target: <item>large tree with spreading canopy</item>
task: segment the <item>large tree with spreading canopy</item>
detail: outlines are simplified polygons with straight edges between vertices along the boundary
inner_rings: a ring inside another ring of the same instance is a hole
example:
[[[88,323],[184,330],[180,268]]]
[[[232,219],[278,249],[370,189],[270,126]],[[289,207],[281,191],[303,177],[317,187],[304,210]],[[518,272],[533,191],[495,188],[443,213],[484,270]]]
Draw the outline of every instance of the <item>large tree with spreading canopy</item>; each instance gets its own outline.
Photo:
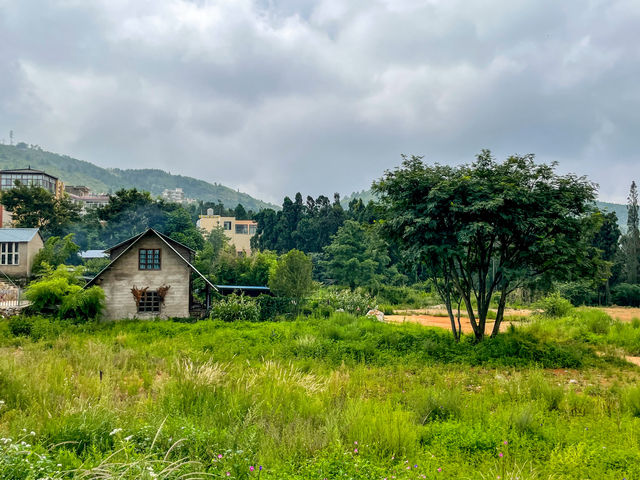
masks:
[[[456,325],[453,304],[464,305],[477,341],[484,339],[487,316],[492,298],[497,295],[497,310],[492,336],[499,332],[508,294],[518,288],[543,276],[557,278],[587,267],[592,253],[585,230],[590,226],[589,213],[595,200],[596,186],[582,177],[555,174],[555,165],[536,164],[533,155],[514,155],[499,164],[488,150],[483,150],[473,163],[459,166],[428,165],[418,156],[405,157],[401,167],[386,173],[373,187],[385,209],[384,232],[401,245],[408,261],[422,265],[432,280],[446,306],[455,338],[460,338],[460,322]]]

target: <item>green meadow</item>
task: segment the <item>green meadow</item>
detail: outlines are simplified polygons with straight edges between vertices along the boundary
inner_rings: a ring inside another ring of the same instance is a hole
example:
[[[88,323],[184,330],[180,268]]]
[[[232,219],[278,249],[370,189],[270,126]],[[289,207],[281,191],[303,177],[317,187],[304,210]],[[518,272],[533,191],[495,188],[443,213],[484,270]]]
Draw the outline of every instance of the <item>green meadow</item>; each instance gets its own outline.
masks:
[[[187,323],[164,321],[70,324],[36,317],[0,320],[0,479],[93,478],[106,479],[193,479],[197,478],[268,479],[640,479],[640,393],[638,368],[624,360],[626,355],[640,354],[640,322],[618,323],[594,309],[578,309],[559,319],[533,318],[477,346],[467,336],[457,345],[449,331],[415,325],[392,325],[336,312],[327,318],[310,317],[287,321],[226,323],[216,320]]]

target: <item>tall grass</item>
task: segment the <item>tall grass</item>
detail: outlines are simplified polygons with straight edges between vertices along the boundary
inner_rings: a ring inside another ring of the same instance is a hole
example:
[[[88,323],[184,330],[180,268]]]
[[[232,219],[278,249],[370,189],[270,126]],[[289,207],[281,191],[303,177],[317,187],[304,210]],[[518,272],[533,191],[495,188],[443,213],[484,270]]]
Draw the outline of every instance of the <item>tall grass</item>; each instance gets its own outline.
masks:
[[[552,339],[550,323],[517,329],[478,347],[466,340],[456,345],[448,332],[409,325],[395,326],[342,314],[323,319],[257,323],[202,322],[191,324],[164,322],[126,322],[109,324],[40,326],[38,336],[16,335],[0,325],[0,438],[0,455],[0,478],[255,478],[288,479],[327,478],[489,478],[488,474],[526,478],[634,478],[640,475],[640,422],[636,371],[596,356],[591,346],[572,331]]]

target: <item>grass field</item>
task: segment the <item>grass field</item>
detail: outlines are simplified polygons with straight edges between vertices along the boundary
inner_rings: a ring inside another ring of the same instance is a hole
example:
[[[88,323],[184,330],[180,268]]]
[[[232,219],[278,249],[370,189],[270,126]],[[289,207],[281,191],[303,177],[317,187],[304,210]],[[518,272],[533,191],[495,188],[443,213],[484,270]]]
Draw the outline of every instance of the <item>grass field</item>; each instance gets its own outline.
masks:
[[[640,478],[640,369],[623,361],[624,356],[640,352],[640,322],[618,323],[599,311],[583,309],[559,320],[537,319],[476,346],[467,339],[456,345],[448,331],[409,324],[393,325],[343,314],[285,322],[237,323],[207,321],[191,324],[168,322],[129,322],[72,326],[41,319],[0,324],[0,478],[116,478],[120,479],[185,478],[342,479],[631,479]]]

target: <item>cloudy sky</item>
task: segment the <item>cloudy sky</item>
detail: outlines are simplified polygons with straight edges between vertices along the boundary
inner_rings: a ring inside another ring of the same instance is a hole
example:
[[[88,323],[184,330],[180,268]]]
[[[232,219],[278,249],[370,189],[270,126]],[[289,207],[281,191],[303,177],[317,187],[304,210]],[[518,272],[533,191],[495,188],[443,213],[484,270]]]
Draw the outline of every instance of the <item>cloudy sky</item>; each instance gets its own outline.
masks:
[[[640,180],[640,8],[639,0],[367,0],[231,0],[225,1],[149,0],[0,0],[0,138],[8,142],[8,130],[14,129],[16,139],[108,167],[135,168],[154,167],[225,184],[266,200],[281,202],[283,195],[348,193],[365,188],[386,169],[399,165],[401,153],[424,155],[428,160],[454,164],[470,161],[481,148],[490,148],[500,158],[512,153],[536,153],[539,161],[559,161],[561,172],[576,172],[600,184],[600,199],[624,202],[631,179]]]

